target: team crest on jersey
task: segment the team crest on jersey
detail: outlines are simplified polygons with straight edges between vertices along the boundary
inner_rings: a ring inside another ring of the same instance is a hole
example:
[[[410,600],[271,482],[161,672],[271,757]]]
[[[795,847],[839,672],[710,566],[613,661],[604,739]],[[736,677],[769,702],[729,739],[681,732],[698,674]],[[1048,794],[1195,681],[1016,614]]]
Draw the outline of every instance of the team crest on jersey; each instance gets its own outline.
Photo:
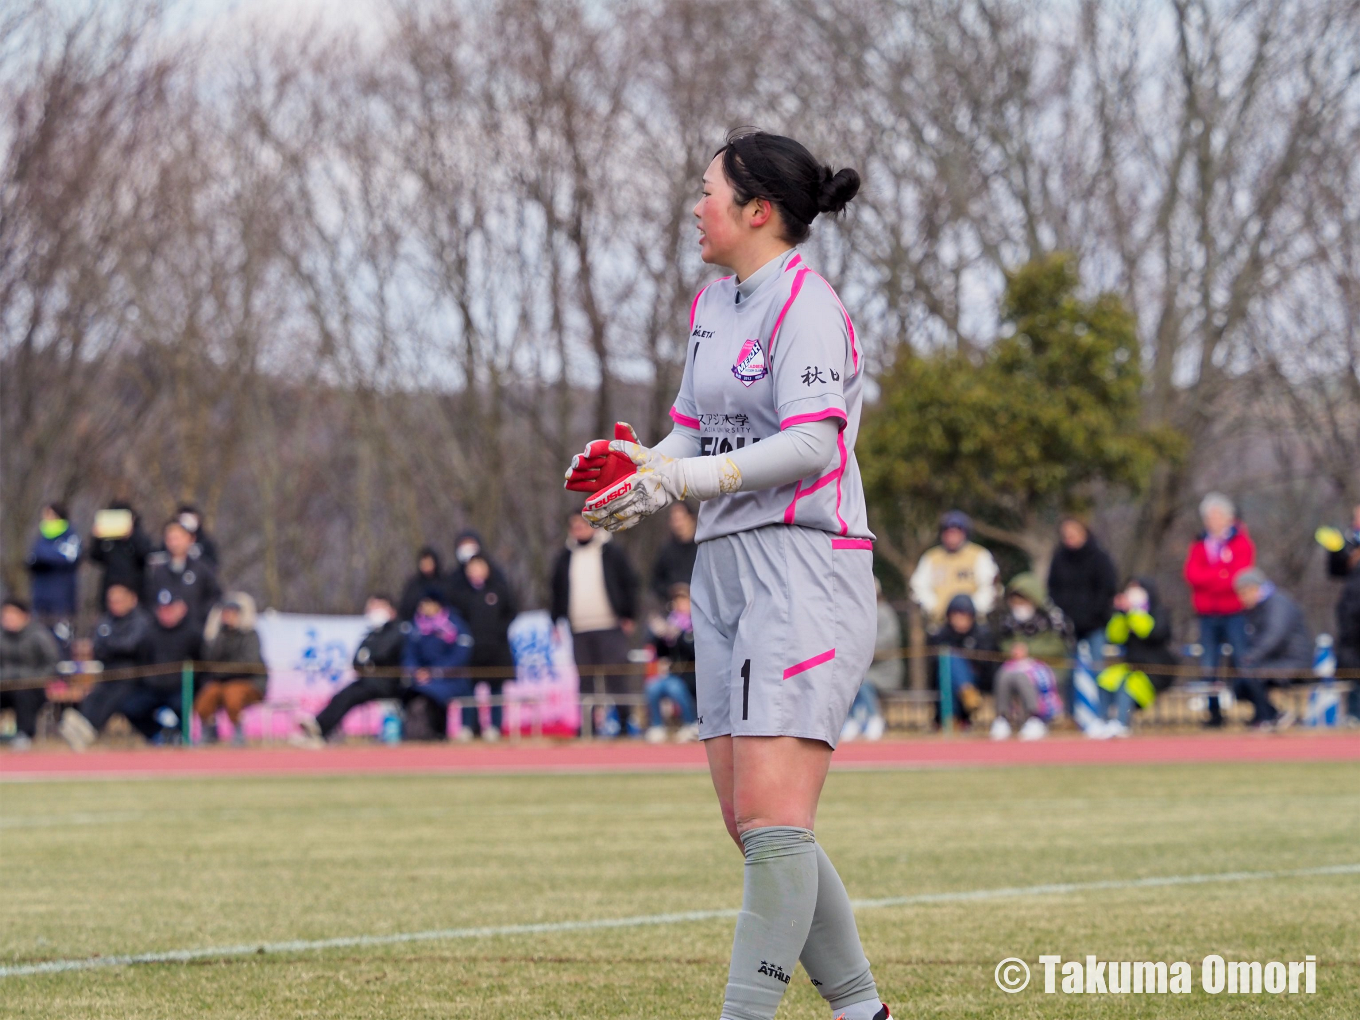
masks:
[[[745,386],[749,387],[767,376],[769,372],[763,347],[759,339],[747,339],[743,344],[732,370],[733,376]]]

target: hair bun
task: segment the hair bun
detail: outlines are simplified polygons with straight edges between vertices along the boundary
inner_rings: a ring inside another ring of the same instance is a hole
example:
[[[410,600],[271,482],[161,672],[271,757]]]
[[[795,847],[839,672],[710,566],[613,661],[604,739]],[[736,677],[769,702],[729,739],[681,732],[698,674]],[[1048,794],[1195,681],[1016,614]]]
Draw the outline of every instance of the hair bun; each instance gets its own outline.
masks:
[[[850,168],[845,168],[833,173],[830,167],[823,167],[823,179],[819,189],[817,204],[818,212],[840,213],[856,195],[860,187],[861,179],[857,171]]]

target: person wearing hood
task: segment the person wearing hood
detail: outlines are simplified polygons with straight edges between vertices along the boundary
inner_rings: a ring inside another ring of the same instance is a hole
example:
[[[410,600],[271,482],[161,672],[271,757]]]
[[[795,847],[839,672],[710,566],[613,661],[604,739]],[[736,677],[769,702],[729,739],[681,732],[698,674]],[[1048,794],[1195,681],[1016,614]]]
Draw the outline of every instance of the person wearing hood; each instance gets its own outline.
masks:
[[[126,583],[111,584],[106,595],[107,610],[96,623],[92,649],[93,657],[99,661],[105,674],[141,667],[154,662],[153,630],[154,624],[149,614],[140,607],[137,592]],[[123,704],[139,692],[142,680],[133,676],[99,681],[93,685],[78,707],[69,708],[63,713],[59,726],[60,733],[75,750],[83,751],[98,738],[99,732],[113,715],[121,711]]]
[[[493,697],[500,697],[505,681],[513,678],[515,664],[507,632],[519,610],[514,592],[505,576],[495,569],[485,555],[478,551],[469,557],[454,573],[460,583],[456,586],[450,585],[451,603],[466,621],[473,640],[471,667],[488,671],[486,676],[476,676],[476,682],[487,682]],[[492,704],[490,726],[482,731],[479,713],[473,713],[473,732],[493,742],[500,737],[503,713],[501,704]]]
[[[65,505],[54,502],[43,507],[37,535],[25,559],[25,564],[31,578],[31,611],[64,645],[72,638],[71,621],[75,615],[77,603],[77,573],[82,550],[80,537],[71,525]]]
[[[1254,704],[1254,715],[1249,725],[1262,728],[1279,729],[1292,725],[1294,718],[1293,712],[1281,712],[1270,702],[1267,691],[1270,685],[1287,686],[1293,678],[1311,678],[1314,642],[1303,611],[1296,601],[1273,585],[1259,568],[1252,567],[1236,575],[1234,585],[1246,613],[1247,649],[1239,659],[1240,674],[1234,682],[1234,694]]]
[[[972,522],[968,515],[957,509],[943,514],[939,524],[940,543],[923,554],[910,580],[911,595],[926,615],[928,626],[937,627],[943,623],[947,606],[957,594],[969,595],[977,614],[984,617],[990,614],[995,604],[996,584],[999,573],[995,560],[987,549],[971,541]]]
[[[1114,599],[1114,611],[1105,629],[1104,641],[1121,648],[1120,661],[1104,668],[1097,677],[1102,709],[1102,720],[1107,719],[1111,708],[1115,708],[1116,718],[1106,722],[1098,736],[1124,737],[1130,733],[1129,724],[1133,708],[1145,709],[1151,705],[1158,694],[1172,685],[1176,676],[1169,670],[1157,670],[1157,666],[1173,667],[1179,662],[1172,648],[1173,633],[1170,614],[1162,604],[1154,580],[1141,577],[1130,581]]]
[[[410,623],[416,615],[417,607],[427,590],[433,587],[439,588],[445,584],[439,553],[433,547],[426,545],[419,550],[416,557],[417,570],[404,583],[397,608],[398,620]],[[440,598],[442,602],[447,599],[447,595],[441,592]]]
[[[436,739],[446,736],[447,707],[453,699],[470,697],[473,693],[473,683],[468,677],[449,674],[469,665],[473,650],[473,639],[467,624],[458,613],[443,604],[444,593],[442,587],[431,585],[421,596],[404,648],[402,666],[410,684],[403,692],[412,733],[420,733],[422,728],[415,719],[415,713],[423,712]],[[464,705],[461,709],[461,727],[455,735],[459,740],[471,739],[475,732],[478,712],[476,706]]]
[[[117,583],[139,594],[145,591],[145,574],[146,562],[152,551],[151,540],[143,529],[140,517],[126,501],[113,501],[104,509],[97,511],[91,537],[89,555],[91,561],[103,567],[100,590],[100,603],[105,604],[109,588]]]
[[[1053,604],[1038,576],[1026,571],[1013,578],[1006,588],[1006,607],[998,628],[999,648],[1006,659],[995,676],[996,715],[991,734],[993,739],[1006,739],[1018,725],[1021,740],[1039,739],[1047,734],[1047,724],[1063,712],[1059,690],[1061,679],[1066,673],[1064,662],[1070,653],[1071,627],[1060,609]]]
[[[12,750],[28,750],[35,736],[37,720],[46,696],[42,685],[10,689],[8,685],[26,682],[32,683],[54,675],[61,653],[52,634],[33,618],[29,605],[17,597],[7,597],[0,608],[0,682],[5,685],[0,691],[0,707],[14,709],[17,733],[10,743]]]
[[[232,727],[233,741],[238,744],[245,743],[240,721],[242,710],[265,699],[268,678],[256,628],[256,606],[251,596],[243,592],[232,592],[210,615],[204,634],[205,642],[204,659],[210,663],[223,665],[203,674],[200,688],[194,702],[194,711],[201,721],[203,739],[207,743],[217,742],[216,718],[219,710],[225,710]]]
[[[610,532],[593,528],[578,512],[568,518],[568,539],[553,568],[551,614],[554,621],[566,619],[571,627],[576,662],[581,672],[583,690],[610,695],[634,694],[640,687],[640,679],[623,672],[612,672],[607,668],[626,664],[637,610],[638,578],[625,552],[613,542]],[[609,710],[597,731],[606,736],[618,736],[625,724],[617,710]]]
[[[1225,647],[1230,645],[1232,658],[1238,663],[1247,646],[1246,621],[1243,605],[1234,586],[1235,577],[1255,564],[1255,548],[1244,524],[1238,519],[1232,499],[1214,491],[1203,498],[1199,510],[1204,529],[1189,548],[1183,569],[1199,624],[1199,641],[1202,647],[1201,663],[1205,680],[1213,682]],[[1217,694],[1208,698],[1209,718],[1205,724],[1215,728],[1224,725]]]
[[[405,642],[412,625],[400,620],[390,597],[382,593],[373,593],[367,600],[363,614],[370,628],[352,659],[356,680],[339,690],[316,716],[298,712],[296,719],[305,735],[298,743],[311,748],[320,748],[331,738],[351,709],[374,700],[403,698],[405,682],[398,670],[402,666]]]
[[[948,604],[944,622],[927,632],[927,645],[937,652],[927,663],[928,675],[938,687],[942,680],[940,658],[946,655],[955,716],[963,726],[971,725],[972,715],[981,704],[981,693],[992,689],[996,663],[988,657],[997,653],[997,644],[990,629],[985,622],[980,622],[974,604],[969,596],[961,594],[953,597]],[[936,701],[936,724],[941,724],[941,701]]]

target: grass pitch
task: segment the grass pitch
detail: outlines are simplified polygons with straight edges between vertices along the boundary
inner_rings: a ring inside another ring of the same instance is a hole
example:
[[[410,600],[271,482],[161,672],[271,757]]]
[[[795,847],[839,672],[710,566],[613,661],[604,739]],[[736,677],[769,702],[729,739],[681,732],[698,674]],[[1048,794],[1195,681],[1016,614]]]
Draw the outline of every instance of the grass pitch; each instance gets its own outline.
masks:
[[[0,785],[0,968],[40,961],[419,931],[733,909],[740,901],[741,860],[723,832],[706,776],[682,775],[286,778],[35,783]],[[1360,1017],[1360,873],[1169,886],[1131,887],[885,907],[860,912],[861,932],[881,990],[899,1018]],[[818,832],[855,899],[1211,873],[1278,871],[1360,863],[1360,768],[1350,763],[833,773],[822,803]],[[0,1016],[20,1018],[548,1018],[716,1018],[721,1003],[733,920],[717,919],[625,928],[549,932],[247,955],[0,978]],[[1188,960],[1195,969],[1191,996],[1044,996],[1037,957],[1044,952],[1106,960]],[[1245,960],[1319,959],[1317,995],[1210,996],[1199,989],[1199,961],[1210,952]],[[779,1017],[825,1020],[828,1012],[800,969]],[[997,991],[992,969],[1010,955],[1030,961],[1036,980],[1017,996]]]

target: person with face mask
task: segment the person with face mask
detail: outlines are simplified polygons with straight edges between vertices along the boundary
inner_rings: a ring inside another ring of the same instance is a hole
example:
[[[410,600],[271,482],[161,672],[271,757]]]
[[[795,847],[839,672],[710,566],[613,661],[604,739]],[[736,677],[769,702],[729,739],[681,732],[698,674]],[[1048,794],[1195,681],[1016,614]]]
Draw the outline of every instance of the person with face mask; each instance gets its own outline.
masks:
[[[1017,726],[1021,740],[1039,739],[1047,734],[1047,724],[1062,713],[1062,704],[1058,691],[1066,670],[1061,664],[1071,652],[1071,626],[1061,611],[1052,603],[1042,582],[1035,574],[1027,572],[1015,576],[1006,587],[1006,608],[998,628],[999,648],[1006,658],[995,677],[996,716],[991,733],[993,739],[1006,739]]]
[[[351,708],[376,700],[401,698],[405,687],[399,672],[409,625],[399,620],[391,599],[386,594],[376,593],[367,598],[364,614],[370,629],[355,653],[353,664],[357,679],[336,693],[317,716],[301,712],[295,717],[304,734],[293,743],[310,748],[320,748],[332,737]]]
[[[1175,675],[1169,671],[1161,672],[1152,667],[1177,665],[1178,659],[1171,646],[1173,636],[1170,614],[1161,603],[1155,582],[1151,578],[1140,577],[1130,581],[1114,600],[1114,612],[1105,629],[1105,641],[1121,648],[1121,661],[1104,668],[1097,678],[1103,716],[1108,717],[1111,708],[1116,709],[1116,718],[1105,723],[1098,736],[1128,736],[1131,713],[1135,707],[1144,709],[1150,706],[1158,694],[1174,683]]]

